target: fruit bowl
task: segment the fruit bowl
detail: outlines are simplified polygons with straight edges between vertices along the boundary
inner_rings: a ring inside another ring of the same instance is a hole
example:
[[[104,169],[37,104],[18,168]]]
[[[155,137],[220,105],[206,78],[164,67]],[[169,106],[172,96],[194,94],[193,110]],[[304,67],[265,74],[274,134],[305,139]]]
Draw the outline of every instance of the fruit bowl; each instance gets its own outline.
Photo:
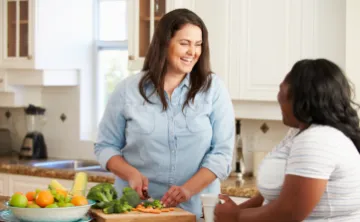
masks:
[[[9,205],[9,202],[6,202],[7,207],[11,210],[12,214],[17,218],[22,221],[45,222],[71,222],[81,220],[88,212],[91,206],[95,204],[95,201],[89,200],[87,205],[71,207],[49,208],[28,208],[14,207]]]

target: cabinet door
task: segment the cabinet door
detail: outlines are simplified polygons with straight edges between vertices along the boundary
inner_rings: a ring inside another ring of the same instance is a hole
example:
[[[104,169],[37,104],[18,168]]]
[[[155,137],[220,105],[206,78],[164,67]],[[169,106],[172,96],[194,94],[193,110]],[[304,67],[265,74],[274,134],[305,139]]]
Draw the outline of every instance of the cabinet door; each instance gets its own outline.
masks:
[[[14,193],[15,192],[21,192],[25,193],[30,191],[34,191],[37,189],[47,189],[52,179],[50,178],[35,177],[31,176],[15,175],[10,175],[9,178],[9,191],[10,195]],[[71,188],[73,181],[71,180],[67,180],[57,179],[59,183],[60,183],[65,187],[69,189]]]
[[[131,0],[127,2],[128,4],[128,39],[129,61],[129,70],[139,70],[142,68],[143,62],[152,38],[155,29],[158,23],[161,18],[167,11],[167,0]]]
[[[346,1],[333,0],[299,1],[277,0],[268,1],[262,0],[241,0],[239,1],[230,1],[230,25],[231,29],[229,43],[232,47],[228,49],[230,54],[229,87],[232,98],[238,100],[276,102],[277,94],[279,85],[294,63],[300,59],[321,57],[331,59],[343,67],[345,55],[345,9]]]
[[[9,196],[8,184],[9,182],[9,175],[7,174],[0,174],[0,195],[7,196]]]
[[[16,60],[14,59],[32,60],[30,42],[31,42],[30,15],[31,0],[6,0],[2,1],[3,19],[3,37],[3,56],[2,54],[4,60]]]

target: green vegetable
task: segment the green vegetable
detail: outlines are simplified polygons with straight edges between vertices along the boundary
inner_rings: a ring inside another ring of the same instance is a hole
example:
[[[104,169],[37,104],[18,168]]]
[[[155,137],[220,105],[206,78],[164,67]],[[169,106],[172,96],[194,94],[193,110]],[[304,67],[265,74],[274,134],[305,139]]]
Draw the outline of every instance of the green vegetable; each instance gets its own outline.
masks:
[[[105,214],[120,213],[130,212],[132,208],[126,201],[123,201],[119,199],[120,200],[114,200],[110,202],[109,201],[107,205],[104,209],[103,207],[103,211]]]
[[[118,200],[115,202],[114,209],[116,213],[119,213],[129,212],[131,211],[133,207],[130,205],[125,201]]]
[[[161,200],[155,200],[151,202],[149,201],[145,201],[144,203],[144,207],[152,206],[150,207],[154,208],[159,208],[159,209],[163,208],[163,206],[160,201]]]
[[[125,187],[124,189],[123,187],[123,195],[120,200],[123,202],[127,202],[130,206],[135,207],[139,204],[141,203],[141,201],[140,197],[136,191],[129,187]]]
[[[121,198],[117,200],[117,194],[112,184],[106,183],[101,183],[91,188],[87,196],[88,199],[96,201],[96,204],[92,206],[93,208],[102,209],[105,214],[120,213],[129,212],[134,207],[141,203],[141,200],[137,192],[129,187],[125,187],[123,190],[123,194]]]
[[[117,198],[117,194],[112,184],[108,183],[101,183],[91,188],[87,196],[87,199],[89,199],[93,200],[97,202],[109,202],[116,199]]]

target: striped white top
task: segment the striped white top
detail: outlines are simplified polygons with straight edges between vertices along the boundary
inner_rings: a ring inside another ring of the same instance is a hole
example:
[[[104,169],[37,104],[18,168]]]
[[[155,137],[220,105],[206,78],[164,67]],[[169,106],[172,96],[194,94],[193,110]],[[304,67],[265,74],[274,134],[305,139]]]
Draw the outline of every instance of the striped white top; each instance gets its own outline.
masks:
[[[329,222],[348,221],[360,221],[360,155],[351,140],[340,131],[329,126],[313,125],[298,135],[299,129],[291,129],[285,138],[265,158],[259,167],[258,179],[257,184],[259,190],[265,199],[265,204],[274,200],[279,196],[283,183],[285,175],[289,174],[312,178],[327,179],[328,183],[322,198],[305,221]]]

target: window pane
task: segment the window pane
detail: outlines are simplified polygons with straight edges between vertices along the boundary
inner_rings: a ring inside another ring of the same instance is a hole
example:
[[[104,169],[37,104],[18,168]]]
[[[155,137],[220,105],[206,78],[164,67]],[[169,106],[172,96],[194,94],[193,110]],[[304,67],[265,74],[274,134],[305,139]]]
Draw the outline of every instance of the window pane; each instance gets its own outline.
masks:
[[[106,104],[110,95],[113,91],[118,83],[128,75],[127,67],[128,57],[128,50],[99,50],[99,73],[101,77],[100,79],[104,94],[103,95],[103,105]]]
[[[127,40],[127,15],[126,10],[127,12],[126,0],[119,0],[117,1],[100,1],[99,18],[99,40],[104,41],[122,41]]]
[[[8,14],[7,35],[7,56],[10,57],[15,57],[16,55],[16,2],[8,2],[7,5]]]

